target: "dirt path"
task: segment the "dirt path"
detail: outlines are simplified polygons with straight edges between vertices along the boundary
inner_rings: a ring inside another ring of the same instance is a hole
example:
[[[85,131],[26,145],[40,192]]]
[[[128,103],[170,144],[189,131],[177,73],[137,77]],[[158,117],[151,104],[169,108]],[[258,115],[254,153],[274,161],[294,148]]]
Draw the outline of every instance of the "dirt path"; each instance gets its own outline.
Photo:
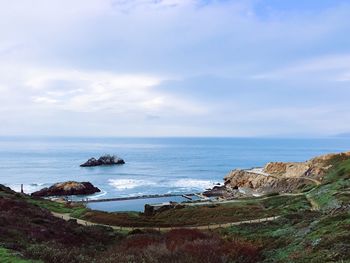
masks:
[[[322,183],[319,180],[303,176],[297,177],[286,177],[282,176],[280,177],[274,176],[265,172],[264,173],[262,168],[253,168],[255,169],[245,170],[246,171],[253,174],[260,175],[267,177],[272,177],[277,179],[282,178],[300,178],[311,181],[317,185],[319,185]]]
[[[69,214],[64,214],[52,212],[52,215],[67,221],[70,220],[76,220],[78,224],[88,226],[99,225],[113,228],[115,230],[122,230],[131,231],[135,229],[152,229],[162,231],[169,231],[173,229],[195,229],[204,230],[215,229],[223,227],[223,228],[238,225],[244,224],[259,223],[270,221],[273,221],[279,218],[281,216],[276,216],[263,218],[259,219],[249,220],[235,222],[219,224],[215,224],[199,226],[192,226],[170,227],[127,227],[107,225],[95,223],[88,221],[71,217]]]
[[[307,177],[298,177],[300,178],[314,182],[316,185],[321,185],[321,181],[319,181],[319,180]]]

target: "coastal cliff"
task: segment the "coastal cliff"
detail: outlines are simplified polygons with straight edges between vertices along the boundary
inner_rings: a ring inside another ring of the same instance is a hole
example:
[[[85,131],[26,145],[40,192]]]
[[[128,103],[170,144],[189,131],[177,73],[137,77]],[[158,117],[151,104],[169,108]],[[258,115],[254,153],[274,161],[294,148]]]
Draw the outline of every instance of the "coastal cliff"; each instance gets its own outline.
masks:
[[[319,156],[304,162],[272,162],[268,163],[262,168],[256,168],[248,170],[242,170],[240,169],[234,170],[227,174],[224,179],[224,183],[227,189],[231,191],[235,189],[246,188],[262,193],[277,192],[292,192],[298,189],[300,189],[308,185],[320,184],[327,173],[333,166],[335,162],[350,159],[350,152],[344,153],[330,154]]]
[[[344,152],[346,153],[330,154],[324,155],[316,157],[310,160],[303,162],[271,162],[266,165],[263,170],[264,172],[269,174],[273,176],[286,177],[307,177],[321,180],[333,165],[335,161],[341,161],[346,160],[350,158],[350,152]]]

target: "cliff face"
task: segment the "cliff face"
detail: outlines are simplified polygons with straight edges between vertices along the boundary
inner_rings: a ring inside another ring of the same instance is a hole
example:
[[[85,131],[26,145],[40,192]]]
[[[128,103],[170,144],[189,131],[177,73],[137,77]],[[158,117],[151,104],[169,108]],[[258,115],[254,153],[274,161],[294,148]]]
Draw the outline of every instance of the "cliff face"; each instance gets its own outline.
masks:
[[[250,188],[262,193],[275,192],[292,192],[306,185],[311,185],[315,182],[305,179],[307,178],[289,177],[281,177],[267,176],[259,174],[253,173],[243,170],[234,170],[229,173],[224,179],[226,188],[230,189],[245,188]]]
[[[244,170],[234,170],[229,173],[229,174],[225,176],[224,180],[226,186],[230,186],[233,188],[237,188],[246,187],[254,189],[260,188],[262,186],[268,184],[275,181],[275,178],[267,176],[257,174]]]
[[[267,164],[266,165],[263,170],[267,173],[274,176],[295,177],[299,177],[305,174],[310,168],[310,166],[305,162],[300,163],[292,162],[288,163],[278,162],[271,162]]]
[[[347,153],[331,154],[319,156],[307,161],[303,162],[289,162],[285,163],[281,162],[271,162],[267,164],[264,168],[264,172],[274,176],[291,177],[308,177],[316,179],[322,179],[327,172],[332,166],[334,162],[338,161],[342,161],[350,158],[350,152],[345,152]]]
[[[345,160],[350,159],[350,152],[345,153],[331,154],[320,156],[304,162],[271,162],[265,165],[263,169],[259,170],[255,169],[249,170],[234,170],[224,177],[225,185],[228,189],[249,188],[262,192],[269,192],[273,191],[284,192],[291,192],[306,185],[320,183],[327,172],[332,168],[334,163]]]

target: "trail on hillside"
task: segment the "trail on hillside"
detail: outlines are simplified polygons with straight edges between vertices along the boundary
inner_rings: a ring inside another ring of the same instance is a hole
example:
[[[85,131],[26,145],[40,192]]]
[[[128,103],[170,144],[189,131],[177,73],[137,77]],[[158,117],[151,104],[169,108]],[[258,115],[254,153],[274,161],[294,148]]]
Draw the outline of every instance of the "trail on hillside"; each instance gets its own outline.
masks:
[[[72,220],[76,220],[77,223],[81,225],[88,226],[104,226],[113,228],[115,230],[122,230],[131,231],[135,229],[152,229],[162,231],[169,231],[173,229],[190,229],[207,230],[211,229],[224,228],[232,226],[244,224],[261,223],[271,221],[273,221],[281,217],[279,216],[275,216],[258,219],[239,221],[235,222],[218,224],[214,224],[198,226],[192,226],[170,227],[155,227],[157,226],[149,227],[131,227],[117,226],[101,224],[79,219],[72,217],[68,214],[64,213],[59,213],[51,212],[54,217],[60,218],[67,221]]]
[[[291,179],[300,178],[314,182],[316,185],[320,185],[321,183],[322,182],[316,179],[304,176],[296,177],[288,177],[284,176],[280,177],[272,175],[268,173],[262,171],[258,169],[250,169],[252,170],[247,170],[247,172],[254,174],[259,176],[270,177],[277,179],[283,178],[286,179]]]

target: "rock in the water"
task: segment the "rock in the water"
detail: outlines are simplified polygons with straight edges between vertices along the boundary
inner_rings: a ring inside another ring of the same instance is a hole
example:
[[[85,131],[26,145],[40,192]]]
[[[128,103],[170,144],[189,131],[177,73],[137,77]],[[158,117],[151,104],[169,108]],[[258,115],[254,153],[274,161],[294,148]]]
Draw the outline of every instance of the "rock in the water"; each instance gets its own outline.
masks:
[[[82,167],[89,167],[105,165],[112,165],[125,164],[125,161],[122,159],[115,156],[109,155],[103,155],[105,156],[101,156],[99,159],[91,158],[86,162],[80,165]]]
[[[86,195],[93,194],[100,191],[101,190],[94,186],[89,182],[80,182],[68,181],[70,182],[57,183],[48,188],[45,188],[31,194],[33,196],[43,197],[52,196],[57,196],[76,195]]]

